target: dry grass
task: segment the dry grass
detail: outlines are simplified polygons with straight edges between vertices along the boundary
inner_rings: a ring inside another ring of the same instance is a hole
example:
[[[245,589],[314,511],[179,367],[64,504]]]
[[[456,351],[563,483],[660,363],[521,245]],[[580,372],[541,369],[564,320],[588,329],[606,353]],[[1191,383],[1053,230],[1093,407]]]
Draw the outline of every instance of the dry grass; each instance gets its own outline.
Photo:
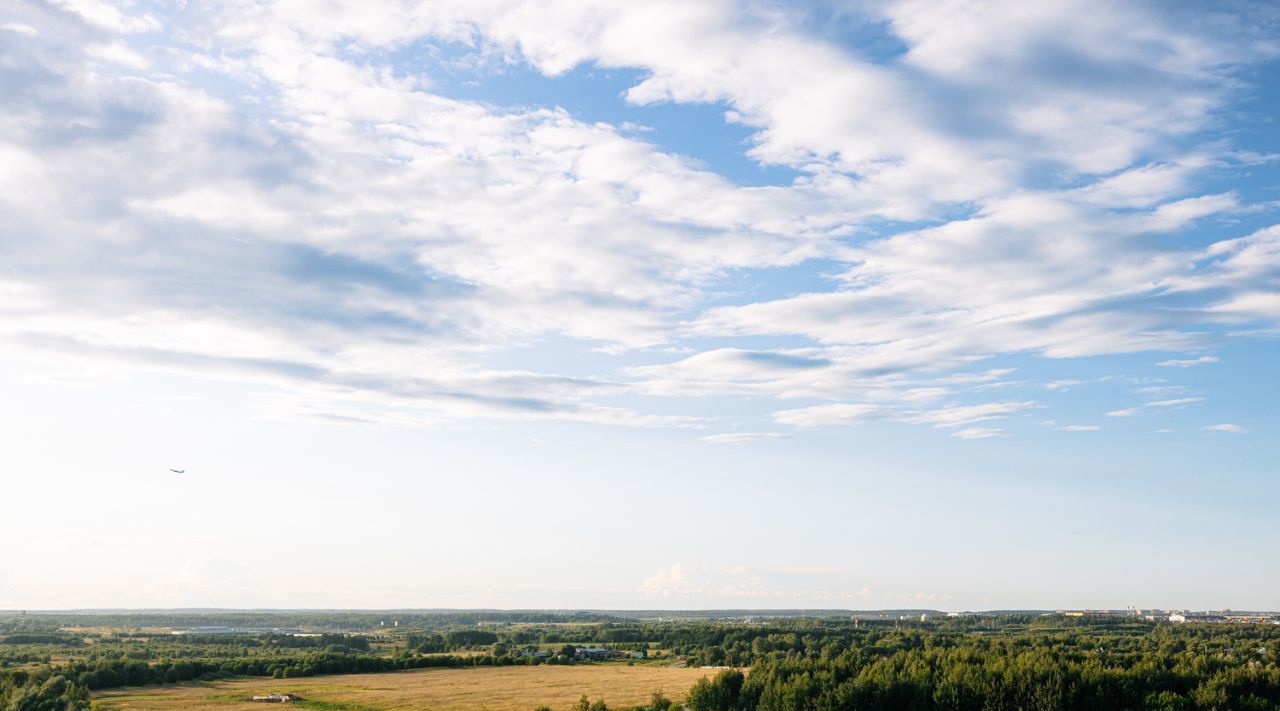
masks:
[[[94,696],[105,708],[123,711],[231,711],[242,709],[282,708],[245,701],[254,694],[295,693],[308,702],[293,707],[325,709],[332,711],[529,711],[541,703],[561,711],[575,703],[585,692],[592,700],[602,698],[612,707],[645,703],[656,689],[675,700],[682,700],[691,685],[713,670],[675,668],[640,665],[545,666],[456,669],[434,669],[392,673],[325,676],[282,680],[259,678],[190,686],[152,687],[103,692]]]

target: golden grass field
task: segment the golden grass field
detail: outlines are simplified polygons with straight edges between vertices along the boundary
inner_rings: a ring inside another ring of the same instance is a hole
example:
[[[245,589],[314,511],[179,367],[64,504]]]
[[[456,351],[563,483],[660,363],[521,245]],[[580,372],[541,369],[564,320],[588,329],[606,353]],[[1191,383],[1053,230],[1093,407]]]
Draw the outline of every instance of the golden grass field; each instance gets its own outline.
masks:
[[[657,689],[673,700],[681,701],[694,682],[716,670],[620,665],[562,666],[543,665],[457,669],[433,669],[386,673],[322,676],[292,679],[255,678],[206,684],[135,688],[102,692],[93,695],[106,709],[137,711],[234,711],[238,709],[311,708],[333,711],[530,711],[540,703],[562,711],[573,705],[585,692],[592,700],[604,699],[612,708],[646,702]],[[253,695],[294,692],[306,701],[295,705],[270,705],[246,701]]]

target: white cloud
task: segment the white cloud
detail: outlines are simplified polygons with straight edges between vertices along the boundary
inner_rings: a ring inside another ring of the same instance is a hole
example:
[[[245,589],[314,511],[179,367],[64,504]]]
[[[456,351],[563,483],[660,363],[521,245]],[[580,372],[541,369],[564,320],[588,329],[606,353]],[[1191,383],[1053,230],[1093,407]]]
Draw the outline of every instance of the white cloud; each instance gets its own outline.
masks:
[[[1203,402],[1206,398],[1200,397],[1182,397],[1148,402],[1135,407],[1114,410],[1104,413],[1109,417],[1129,417],[1138,415],[1152,409],[1160,409],[1179,408],[1184,406]],[[1153,394],[1169,391],[1164,388],[1147,388],[1138,390]]]
[[[38,29],[25,24],[17,22],[5,22],[0,25],[0,30],[12,32],[32,37],[39,35]]]
[[[1148,227],[1153,230],[1171,230],[1179,228],[1199,218],[1236,209],[1239,205],[1234,194],[1207,195],[1179,200],[1161,205],[1149,218]]]
[[[735,433],[727,433],[702,437],[699,441],[715,444],[735,444],[759,441],[773,440],[787,438],[788,434],[775,432],[737,432]]]
[[[1005,430],[996,428],[973,427],[959,430],[952,433],[953,437],[969,440],[974,439],[984,439],[998,436],[1004,434]]]
[[[1204,429],[1211,431],[1234,433],[1244,433],[1248,431],[1239,425],[1228,423],[1223,423],[1206,426]]]
[[[89,45],[86,49],[86,53],[93,57],[135,69],[147,69],[150,65],[147,59],[141,54],[130,48],[122,42],[114,42]]]
[[[1204,356],[1194,359],[1170,359],[1158,362],[1157,366],[1185,368],[1197,365],[1214,363],[1218,362],[1219,358],[1212,356]]]
[[[658,571],[652,576],[642,581],[639,587],[640,592],[648,596],[661,597],[672,597],[686,592],[690,583],[690,568],[683,563],[677,562],[668,567]]]
[[[465,417],[500,412],[634,424],[678,421],[608,406],[563,400],[584,395],[536,389],[517,398],[496,391],[467,364],[476,353],[553,335],[632,346],[668,341],[668,313],[687,306],[720,269],[800,260],[822,242],[796,223],[804,196],[736,189],[721,178],[600,125],[581,123],[556,110],[510,113],[424,94],[408,83],[305,50],[282,57],[267,49],[249,66],[282,89],[280,112],[305,119],[279,129],[247,122],[222,101],[176,82],[110,78],[68,61],[78,51],[141,68],[143,60],[118,41],[71,47],[48,68],[68,75],[60,96],[32,95],[36,112],[70,105],[86,113],[147,110],[131,119],[134,141],[83,135],[67,146],[46,145],[40,160],[16,147],[6,167],[10,215],[42,244],[43,252],[25,251],[28,270],[13,288],[40,294],[46,309],[13,314],[4,331],[92,359],[106,358],[243,377],[249,370],[309,381],[332,397],[339,391],[391,394]],[[38,280],[50,254],[77,255],[57,265],[67,281]],[[50,208],[86,194],[89,213]],[[130,170],[137,163],[184,168],[168,175]],[[721,212],[695,209],[687,200],[700,190]],[[426,388],[415,375],[425,363],[436,377]],[[95,171],[76,170],[91,149]],[[774,219],[779,230],[772,238],[760,229]],[[544,387],[556,377],[527,379]]]
[[[932,410],[905,410],[901,408],[861,403],[841,403],[778,411],[773,413],[773,420],[778,423],[803,428],[844,425],[853,425],[874,420],[893,421],[910,424],[927,425],[937,428],[950,428],[1003,417],[1019,412],[1039,407],[1035,402],[1002,402],[971,405],[952,405]],[[981,428],[971,428],[965,435],[955,434],[965,438],[975,438],[985,431]],[[993,430],[993,434],[1003,431]]]
[[[161,23],[149,14],[128,14],[116,6],[100,0],[50,0],[50,4],[72,13],[79,18],[100,28],[116,32],[133,33],[154,31],[161,28]]]
[[[1151,385],[1134,388],[1129,391],[1132,393],[1152,397],[1181,394],[1187,391],[1187,388],[1183,386],[1165,385]]]
[[[1116,380],[1118,376],[1108,375],[1099,377],[1087,379],[1061,379],[1048,382],[1045,386],[1046,389],[1056,391],[1068,391],[1081,385],[1090,384],[1104,383]]]
[[[1027,401],[1023,402],[1004,402],[962,406],[951,406],[935,410],[918,413],[905,417],[904,421],[916,424],[930,424],[935,427],[946,428],[1003,417],[1011,414],[1039,407],[1035,402]]]
[[[1202,402],[1205,399],[1201,397],[1184,397],[1150,402],[1145,404],[1144,407],[1153,408],[1161,408],[1174,407]]]
[[[1098,431],[1102,428],[1097,425],[1069,425],[1057,428],[1061,431],[1070,432],[1087,432]]]
[[[772,416],[775,422],[802,428],[839,425],[851,425],[875,419],[884,413],[884,408],[875,405],[858,403],[840,403],[777,411]]]
[[[140,6],[63,0],[51,5],[22,5],[4,26],[16,89],[0,111],[0,204],[8,221],[0,242],[8,269],[0,335],[14,352],[222,377],[288,390],[264,408],[275,417],[328,415],[420,426],[473,417],[553,418],[641,426],[699,426],[697,418],[618,404],[622,395],[719,395],[832,401],[773,413],[775,422],[804,428],[874,419],[952,428],[1010,414],[1029,402],[929,407],[973,385],[954,376],[997,354],[1061,357],[1204,347],[1207,325],[1271,323],[1280,318],[1279,227],[1199,249],[1150,238],[1209,215],[1248,209],[1237,194],[1199,190],[1205,170],[1228,170],[1238,152],[1200,134],[1230,102],[1231,71],[1272,54],[1237,17],[1209,27],[1177,21],[1151,9],[1068,1],[1035,7],[890,1],[867,11],[906,44],[905,56],[874,61],[809,34],[787,11],[734,2],[585,5],[573,2],[324,3],[290,2],[192,8],[167,26]],[[790,167],[800,176],[788,185],[747,189],[694,160],[666,152],[632,127],[588,121],[552,106],[501,107],[443,96],[427,68],[389,66],[384,50],[442,40],[475,47],[476,65],[526,62],[551,75],[585,64],[639,69],[645,78],[625,93],[631,104],[714,103],[752,133],[747,150],[756,161]],[[573,350],[646,356],[590,376],[482,367],[488,356],[551,343]],[[799,293],[763,299],[749,290],[750,277],[820,259],[834,266]],[[797,335],[804,345],[781,348],[733,346],[731,339]],[[717,344],[673,361],[650,361],[646,355],[689,348],[705,336]],[[1036,60],[1048,46],[1073,70],[1063,73]],[[927,227],[882,230],[884,219],[917,221]]]

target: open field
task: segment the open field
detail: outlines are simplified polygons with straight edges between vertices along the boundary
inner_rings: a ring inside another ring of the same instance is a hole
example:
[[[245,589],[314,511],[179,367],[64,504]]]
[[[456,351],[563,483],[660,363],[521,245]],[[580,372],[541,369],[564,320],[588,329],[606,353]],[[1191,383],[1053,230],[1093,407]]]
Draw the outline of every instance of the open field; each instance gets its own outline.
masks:
[[[528,711],[543,703],[558,711],[568,708],[585,693],[593,700],[601,697],[612,707],[646,703],[655,689],[678,701],[697,680],[715,670],[619,665],[562,666],[545,665],[454,669],[436,669],[388,673],[323,676],[294,679],[248,679],[207,684],[135,688],[98,693],[93,697],[108,709],[136,711],[233,711],[237,709],[263,709],[265,705],[246,701],[250,696],[274,693],[296,693],[308,702],[296,706],[343,711],[403,710],[428,711]]]

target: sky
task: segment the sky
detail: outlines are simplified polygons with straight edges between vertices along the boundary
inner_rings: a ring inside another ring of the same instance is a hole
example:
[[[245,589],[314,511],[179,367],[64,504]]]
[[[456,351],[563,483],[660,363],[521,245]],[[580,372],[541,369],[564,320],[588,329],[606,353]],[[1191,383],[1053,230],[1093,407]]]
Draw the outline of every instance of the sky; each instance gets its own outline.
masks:
[[[1280,11],[1273,3],[911,0],[824,1],[244,0],[202,2],[0,1],[0,609],[205,607],[685,609],[706,608],[1279,608],[1280,476]]]

